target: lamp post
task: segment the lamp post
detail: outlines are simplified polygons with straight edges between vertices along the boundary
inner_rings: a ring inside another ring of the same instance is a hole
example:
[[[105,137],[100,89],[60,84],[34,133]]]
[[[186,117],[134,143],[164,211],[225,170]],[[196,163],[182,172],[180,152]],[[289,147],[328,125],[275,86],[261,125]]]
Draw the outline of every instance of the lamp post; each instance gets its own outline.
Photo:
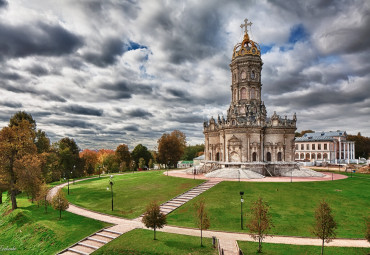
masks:
[[[242,205],[244,201],[243,197],[244,193],[243,191],[240,191],[241,201],[241,228],[243,231],[243,218]]]
[[[194,179],[195,181],[195,177],[196,171],[195,166],[193,169]]]
[[[74,164],[73,169],[74,174],[76,171],[75,172],[76,166]],[[74,181],[74,177],[73,180],[73,185],[75,182]]]
[[[113,174],[112,176],[111,174],[109,183],[111,187],[111,200],[112,212],[113,210],[113,183],[114,185],[113,180]]]

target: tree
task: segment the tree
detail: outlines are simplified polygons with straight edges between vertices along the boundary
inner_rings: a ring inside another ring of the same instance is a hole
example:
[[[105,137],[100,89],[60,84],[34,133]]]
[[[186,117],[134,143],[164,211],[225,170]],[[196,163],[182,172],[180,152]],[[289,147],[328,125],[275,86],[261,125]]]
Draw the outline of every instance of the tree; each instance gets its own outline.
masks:
[[[57,151],[59,159],[59,166],[61,170],[64,177],[69,178],[73,177],[82,176],[82,166],[81,161],[79,155],[79,149],[76,143],[73,139],[66,137],[60,140],[55,144],[54,145],[56,151]]]
[[[27,121],[30,125],[30,127],[35,133],[36,129],[36,122],[33,118],[32,115],[24,111],[20,111],[16,113],[10,118],[9,125],[9,127],[19,126],[22,122],[23,121]]]
[[[190,146],[190,145],[186,147],[185,146],[184,153],[181,159],[184,160],[192,160],[197,157],[200,152],[204,152],[205,147],[204,144],[199,144],[201,145]]]
[[[166,215],[162,213],[161,213],[159,204],[155,201],[152,201],[147,207],[143,217],[142,221],[146,227],[151,228],[153,228],[154,232],[154,240],[156,240],[156,230],[157,228],[161,228],[167,223],[166,220]]]
[[[45,211],[46,214],[47,212],[47,207],[49,203],[47,199],[47,197],[49,190],[48,186],[46,184],[42,184],[42,185],[39,190],[39,192],[36,199],[38,203],[38,206],[43,205],[44,205]]]
[[[30,195],[33,202],[39,192],[42,183],[41,160],[35,155],[25,155],[14,163],[14,167],[17,179],[16,187],[20,190],[25,192]]]
[[[37,150],[39,154],[47,152],[49,152],[51,147],[50,144],[50,140],[47,136],[45,132],[41,130],[37,130],[36,135],[35,143],[37,148]]]
[[[63,193],[62,189],[58,189],[57,193],[56,193],[52,199],[52,206],[55,210],[59,210],[60,214],[59,219],[61,219],[61,212],[66,210],[67,208],[68,210],[69,204],[67,198],[66,199],[64,192]]]
[[[259,244],[258,253],[262,253],[262,243],[263,239],[267,236],[267,233],[273,226],[271,219],[271,216],[269,212],[270,207],[269,206],[260,196],[251,206],[251,217],[250,221],[247,225],[247,226],[251,232],[251,237],[255,240],[259,239],[258,240]]]
[[[331,241],[336,235],[335,230],[337,226],[337,225],[332,215],[330,206],[329,206],[325,200],[322,200],[315,211],[315,219],[316,219],[314,227],[312,233],[316,236],[322,240],[322,245],[321,254],[323,255],[324,253],[324,242],[326,241],[327,243]]]
[[[355,141],[355,148],[356,146],[355,153],[355,157],[357,158],[361,157],[366,159],[370,157],[370,137],[368,137],[362,136],[360,132],[356,135],[349,135],[347,136],[347,140],[351,141]]]
[[[175,166],[179,160],[180,160],[184,153],[184,150],[186,146],[186,139],[185,134],[180,131],[176,130],[175,130],[170,134],[166,134],[168,133],[163,134],[161,138],[158,141],[158,148],[159,158],[158,156],[159,163],[173,165],[171,166]]]
[[[144,158],[140,158],[139,161],[139,168],[144,169],[146,165],[145,166],[145,162]]]
[[[98,152],[87,149],[84,149],[80,154],[80,158],[82,159],[84,167],[84,172],[88,175],[90,175],[94,173],[96,164],[98,163],[98,158],[97,153]]]
[[[140,158],[144,158],[145,162],[146,165],[152,157],[151,153],[148,151],[147,147],[142,145],[143,144],[138,144],[134,149],[131,154],[131,157],[134,162],[135,160],[136,166],[137,168],[139,161]]]
[[[205,202],[204,198],[201,198],[196,204],[195,202],[196,218],[196,222],[197,226],[201,231],[201,247],[203,247],[202,240],[202,232],[203,230],[207,230],[210,226],[210,222],[207,211],[205,207]]]
[[[37,150],[34,142],[35,136],[35,132],[32,124],[26,120],[22,120],[18,122],[13,122],[13,124],[8,127],[4,127],[0,132],[0,175],[7,180],[13,210],[17,208],[16,195],[18,192],[16,185],[18,177],[16,173],[17,173],[19,169],[15,169],[16,165],[15,164],[17,161],[22,159],[22,157],[28,154],[35,154]]]
[[[130,163],[131,157],[128,146],[125,144],[120,144],[116,149],[115,153],[116,157],[119,161],[119,163],[123,163],[123,161],[126,165],[127,167]]]
[[[149,169],[153,169],[154,167],[153,159],[150,159],[148,165]]]

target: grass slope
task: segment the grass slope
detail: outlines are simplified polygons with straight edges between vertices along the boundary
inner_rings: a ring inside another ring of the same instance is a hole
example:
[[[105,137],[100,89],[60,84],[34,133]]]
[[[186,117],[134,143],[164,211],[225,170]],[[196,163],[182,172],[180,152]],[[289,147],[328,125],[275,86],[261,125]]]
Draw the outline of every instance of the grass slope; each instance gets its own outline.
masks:
[[[337,237],[350,238],[364,238],[365,225],[364,216],[369,215],[370,201],[370,179],[362,175],[356,175],[356,177],[342,180],[323,182],[277,183],[227,182],[222,182],[193,200],[189,202],[172,213],[168,217],[168,224],[189,227],[195,227],[193,212],[194,210],[194,203],[200,198],[204,197],[208,209],[211,222],[211,229],[243,232],[240,228],[240,190],[245,192],[243,205],[244,215],[248,212],[252,202],[260,196],[271,205],[271,209],[272,219],[275,226],[270,233],[272,234],[302,236],[312,236],[311,231],[311,227],[314,221],[314,211],[321,199],[324,197],[331,207],[335,218],[338,224]],[[244,218],[244,224],[245,226],[248,214]]]
[[[62,212],[62,219],[59,221],[59,212],[55,211],[50,206],[47,213],[44,213],[44,207],[37,208],[36,204],[31,204],[26,197],[19,195],[17,198],[19,208],[10,212],[11,206],[9,201],[4,202],[0,207],[0,254],[54,254],[102,228],[108,226],[108,224],[90,219],[66,212]],[[15,248],[15,251],[6,251],[7,248]],[[7,196],[3,196],[4,201]]]
[[[321,254],[321,246],[314,246],[294,245],[282,244],[262,243],[262,254],[267,255],[275,255],[298,254],[305,255],[316,254]],[[350,255],[354,254],[361,255],[366,255],[370,253],[370,248],[365,248],[343,247],[324,247],[324,255]],[[258,248],[258,243],[254,242],[250,242],[238,241],[239,248],[243,251],[244,255],[261,254],[257,252]]]
[[[150,255],[156,255],[169,254],[184,255],[193,254],[191,255],[206,254],[218,254],[216,249],[212,249],[212,240],[209,238],[203,238],[204,247],[200,247],[200,237],[196,237],[190,236],[157,232],[157,240],[153,240],[153,231],[141,229],[135,229],[123,235],[104,246],[100,249],[93,253],[94,255],[111,254]]]
[[[115,176],[113,188],[114,194],[114,212],[111,211],[111,193],[109,185],[109,178],[96,179],[83,181],[75,184],[70,184],[70,194],[68,198],[71,203],[93,210],[105,213],[119,216],[127,218],[134,218],[140,216],[145,210],[145,208],[150,201],[156,200],[162,203],[205,181],[202,180],[196,180],[172,177],[163,175],[163,171],[149,171],[147,172],[138,172]],[[66,186],[63,191],[68,191]]]

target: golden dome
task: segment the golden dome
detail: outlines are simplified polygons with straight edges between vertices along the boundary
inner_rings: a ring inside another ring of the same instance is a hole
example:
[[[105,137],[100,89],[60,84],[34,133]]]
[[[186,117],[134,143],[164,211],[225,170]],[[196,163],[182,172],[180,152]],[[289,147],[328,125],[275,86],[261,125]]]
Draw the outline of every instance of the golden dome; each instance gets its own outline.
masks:
[[[241,25],[242,28],[245,27],[245,31],[244,38],[242,42],[235,45],[233,52],[232,59],[235,59],[236,57],[248,55],[255,55],[260,56],[260,48],[259,44],[249,39],[248,31],[247,30],[247,26],[253,24],[251,23],[247,23],[248,20],[246,19],[244,24]]]

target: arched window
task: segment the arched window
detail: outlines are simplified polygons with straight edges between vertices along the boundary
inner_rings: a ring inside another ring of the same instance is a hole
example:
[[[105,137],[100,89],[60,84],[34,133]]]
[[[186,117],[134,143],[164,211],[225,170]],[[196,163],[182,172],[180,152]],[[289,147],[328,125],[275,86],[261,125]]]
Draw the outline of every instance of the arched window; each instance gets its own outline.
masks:
[[[310,160],[308,159],[310,159],[310,154],[308,153],[306,153],[306,159]]]
[[[282,154],[283,153],[279,152],[277,154],[277,161],[282,161]]]
[[[312,153],[311,156],[312,159],[315,159],[315,153]]]
[[[299,154],[297,153],[295,153],[295,159],[299,159]]]
[[[257,153],[255,152],[253,152],[252,157],[252,161],[257,161]]]
[[[318,153],[317,155],[317,159],[321,159],[321,153]]]
[[[324,153],[323,156],[324,159],[327,159],[328,158],[328,154],[326,153]]]
[[[242,88],[240,93],[241,95],[241,99],[247,99],[247,93],[246,88]]]
[[[271,161],[271,153],[269,152],[268,151],[266,157],[268,162]]]
[[[256,97],[256,95],[255,88],[251,88],[250,93],[250,99],[255,99]]]
[[[301,153],[300,155],[300,159],[302,159],[303,161],[304,157],[304,153]]]
[[[220,153],[218,151],[216,154],[216,161],[219,161],[220,159]]]

